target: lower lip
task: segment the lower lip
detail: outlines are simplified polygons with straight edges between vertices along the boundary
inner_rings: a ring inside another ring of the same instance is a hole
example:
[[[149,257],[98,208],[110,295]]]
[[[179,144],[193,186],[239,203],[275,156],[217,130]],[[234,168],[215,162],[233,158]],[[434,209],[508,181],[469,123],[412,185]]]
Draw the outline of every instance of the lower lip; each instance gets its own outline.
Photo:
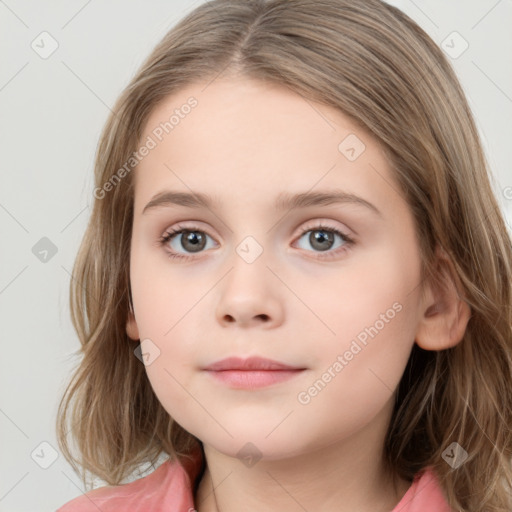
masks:
[[[303,369],[298,370],[236,370],[214,371],[206,371],[216,379],[229,386],[238,389],[255,389],[264,387],[291,379],[304,371]]]

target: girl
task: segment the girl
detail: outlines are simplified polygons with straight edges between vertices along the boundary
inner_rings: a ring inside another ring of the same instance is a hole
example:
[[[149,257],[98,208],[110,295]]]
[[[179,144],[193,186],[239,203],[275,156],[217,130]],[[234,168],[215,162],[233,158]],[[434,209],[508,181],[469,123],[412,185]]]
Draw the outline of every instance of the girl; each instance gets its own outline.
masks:
[[[71,290],[72,319],[81,340],[83,359],[59,406],[58,431],[60,449],[87,485],[86,471],[110,484],[68,502],[59,511],[160,510],[198,512],[250,510],[394,512],[433,511],[510,511],[512,507],[512,244],[489,182],[488,167],[467,101],[450,64],[429,36],[401,11],[378,0],[296,0],[214,0],[199,6],[166,35],[118,100],[101,139],[97,155],[93,212],[75,264]],[[148,475],[132,473],[142,462],[155,466],[160,456],[166,459]],[[67,433],[71,434],[79,453],[72,454]]]

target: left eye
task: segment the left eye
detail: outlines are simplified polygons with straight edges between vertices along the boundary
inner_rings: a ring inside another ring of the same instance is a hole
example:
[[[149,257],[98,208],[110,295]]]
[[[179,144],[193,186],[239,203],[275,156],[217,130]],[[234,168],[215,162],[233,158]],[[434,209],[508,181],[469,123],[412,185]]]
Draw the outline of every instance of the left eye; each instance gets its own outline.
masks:
[[[331,250],[336,236],[340,238],[343,243],[337,246],[336,248],[340,247],[345,248],[353,243],[352,239],[338,230],[336,229],[325,226],[318,226],[313,229],[308,229],[302,232],[299,240],[305,237],[309,233],[310,233],[306,240],[311,246],[321,252],[325,252]]]
[[[179,229],[171,229],[162,236],[159,240],[159,244],[163,246],[171,247],[172,250],[166,249],[170,258],[177,258],[186,259],[191,257],[189,254],[198,253],[205,249],[207,244],[206,237],[211,238],[202,230],[193,226],[189,227],[178,226]],[[348,249],[354,242],[351,238],[338,230],[334,228],[326,226],[316,226],[313,228],[309,228],[303,231],[299,237],[299,241],[309,233],[308,242],[316,251],[323,253],[328,252],[327,256],[331,256]],[[172,244],[177,237],[181,246],[186,250],[185,254],[179,252],[176,248],[172,248]],[[339,244],[336,251],[333,251],[333,244],[336,236],[340,238],[343,243]],[[323,254],[319,257],[325,257]]]

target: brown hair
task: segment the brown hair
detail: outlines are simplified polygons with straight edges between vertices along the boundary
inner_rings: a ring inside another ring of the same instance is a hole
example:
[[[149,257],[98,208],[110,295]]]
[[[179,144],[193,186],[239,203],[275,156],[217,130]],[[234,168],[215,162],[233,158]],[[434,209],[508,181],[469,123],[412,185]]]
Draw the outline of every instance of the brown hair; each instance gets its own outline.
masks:
[[[415,344],[396,394],[396,404],[385,442],[386,458],[398,475],[410,481],[419,470],[432,465],[452,508],[463,511],[511,511],[512,475],[512,243],[491,188],[488,167],[471,111],[454,71],[440,49],[418,25],[398,9],[378,0],[351,1],[347,0],[211,0],[192,11],[162,39],[119,98],[107,122],[98,147],[95,166],[95,187],[101,188],[129,160],[140,141],[147,118],[159,101],[188,84],[217,77],[222,71],[283,85],[308,99],[337,108],[375,136],[382,146],[414,216],[421,248],[423,277],[437,281],[441,279],[433,265],[436,246],[441,246],[452,261],[472,313],[463,340],[451,349],[427,352]],[[82,358],[60,403],[57,422],[59,447],[76,471],[80,464],[84,483],[86,470],[115,486],[142,463],[155,460],[164,453],[173,459],[187,457],[200,442],[172,419],[155,396],[142,363],[134,355],[135,346],[125,332],[131,302],[129,277],[130,245],[133,211],[133,173],[128,172],[103,198],[95,194],[92,214],[75,262],[70,291],[72,321],[80,339]],[[445,463],[441,453],[455,441],[470,455],[457,470]],[[70,432],[77,445],[79,457],[73,457],[67,437]]]

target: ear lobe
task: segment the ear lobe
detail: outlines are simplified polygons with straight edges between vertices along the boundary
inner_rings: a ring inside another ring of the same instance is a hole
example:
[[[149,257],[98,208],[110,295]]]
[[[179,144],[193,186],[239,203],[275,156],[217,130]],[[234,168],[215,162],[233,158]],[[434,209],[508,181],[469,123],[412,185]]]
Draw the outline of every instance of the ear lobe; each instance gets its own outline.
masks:
[[[437,284],[428,283],[425,304],[425,310],[419,324],[415,340],[418,346],[426,350],[443,350],[457,345],[463,338],[469,320],[471,316],[471,309],[467,303],[458,293],[462,288],[451,259],[439,245],[436,249],[436,271],[440,279]]]
[[[130,305],[130,310],[128,314],[128,317],[126,325],[126,332],[129,338],[135,341],[139,340],[140,338],[138,329],[134,314],[132,309]]]

